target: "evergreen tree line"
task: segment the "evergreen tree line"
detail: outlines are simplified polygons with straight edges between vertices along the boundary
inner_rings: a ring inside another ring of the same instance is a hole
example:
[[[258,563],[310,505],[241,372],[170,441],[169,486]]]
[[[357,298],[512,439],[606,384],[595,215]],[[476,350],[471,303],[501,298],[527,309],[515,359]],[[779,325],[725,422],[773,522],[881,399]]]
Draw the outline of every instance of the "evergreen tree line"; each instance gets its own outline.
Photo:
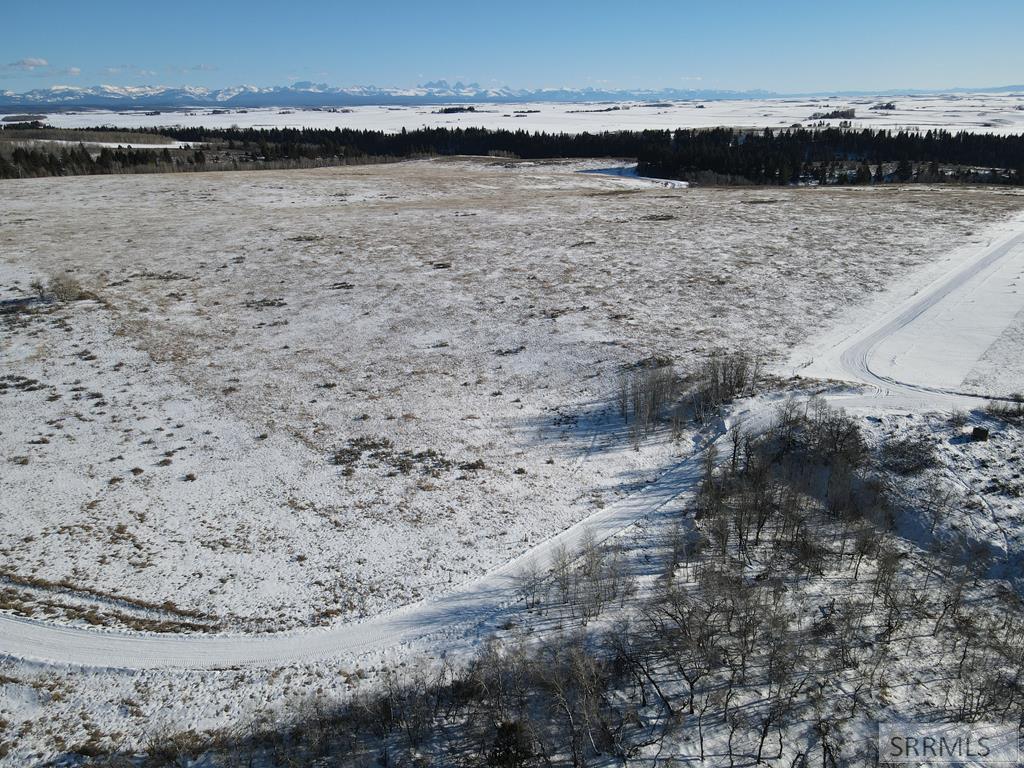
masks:
[[[245,150],[264,160],[307,158],[378,156],[401,158],[428,155],[501,155],[529,159],[610,157],[635,158],[646,147],[666,146],[671,140],[670,131],[613,132],[573,134],[462,128],[428,128],[392,133],[381,131],[347,129],[237,128],[211,130],[202,128],[159,129],[160,134],[182,141],[213,143],[226,146],[228,150]]]
[[[1024,135],[1005,136],[936,130],[924,132],[792,128],[783,130],[746,131],[727,128],[632,131],[572,134],[463,128],[428,128],[392,133],[374,130],[291,128],[162,128],[133,130],[201,144],[231,160],[218,167],[302,166],[436,155],[491,155],[529,159],[578,158],[636,158],[641,175],[713,183],[789,184],[794,183],[853,183],[961,181],[1024,184]],[[145,149],[103,150],[96,158],[81,146],[56,153],[37,149],[18,149],[5,156],[0,151],[0,177],[129,172],[141,170],[188,170],[208,163],[203,150],[171,153]]]
[[[94,156],[81,144],[55,151],[29,147],[15,146],[8,154],[0,143],[0,179],[147,172],[180,170],[182,166],[203,167],[206,161],[204,152],[200,150],[191,152],[184,156],[179,152],[175,158],[168,150],[139,150],[131,148],[104,148]]]
[[[699,180],[711,173],[723,181],[742,180],[759,184],[786,184],[806,181],[854,183],[961,180],[1024,184],[1024,136],[1002,136],[964,132],[930,131],[924,133],[862,130],[852,131],[833,128],[815,130],[789,129],[781,131],[743,132],[725,128],[705,130],[677,130],[667,145],[646,147],[637,157],[640,174],[663,178]]]
[[[244,149],[265,160],[291,158],[441,155],[510,155],[525,159],[612,157],[637,158],[641,175],[677,179],[711,173],[729,180],[757,183],[794,183],[807,180],[856,182],[970,180],[1024,183],[1024,137],[941,131],[920,132],[797,128],[778,131],[749,132],[729,128],[632,131],[575,134],[459,128],[432,128],[394,133],[347,129],[220,129],[185,128],[160,131],[181,141],[227,143],[232,149]],[[943,175],[940,165],[958,169]]]

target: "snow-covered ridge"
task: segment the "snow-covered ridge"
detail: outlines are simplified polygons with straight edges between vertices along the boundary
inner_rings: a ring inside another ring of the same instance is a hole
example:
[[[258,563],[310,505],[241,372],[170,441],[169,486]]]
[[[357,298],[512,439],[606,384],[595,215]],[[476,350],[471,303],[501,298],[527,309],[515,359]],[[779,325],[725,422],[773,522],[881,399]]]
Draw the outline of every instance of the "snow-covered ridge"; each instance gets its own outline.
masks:
[[[75,108],[192,107],[223,105],[238,107],[314,107],[368,105],[432,104],[458,102],[556,102],[709,100],[732,99],[792,99],[820,97],[955,95],[969,93],[1024,94],[1024,84],[985,88],[933,90],[908,89],[867,92],[781,94],[763,90],[686,89],[668,88],[607,89],[560,87],[527,88],[485,87],[478,84],[437,80],[406,88],[359,85],[341,87],[301,80],[287,86],[260,87],[252,85],[239,85],[215,89],[187,86],[176,87],[153,85],[131,86],[97,85],[87,87],[59,85],[19,93],[11,90],[0,91],[0,110],[31,107]]]
[[[576,102],[631,99],[649,100],[674,99],[764,98],[774,94],[763,91],[652,89],[620,90],[585,88],[552,88],[530,89],[503,87],[491,88],[476,84],[439,80],[408,88],[385,88],[369,85],[338,87],[305,81],[286,86],[260,87],[244,85],[215,89],[192,87],[99,85],[87,87],[60,85],[19,93],[8,90],[0,92],[0,109],[32,107],[110,107],[121,108],[144,107],[192,107],[210,105],[226,105],[238,107],[331,106],[440,103],[456,101],[497,102],[522,101],[563,101]]]

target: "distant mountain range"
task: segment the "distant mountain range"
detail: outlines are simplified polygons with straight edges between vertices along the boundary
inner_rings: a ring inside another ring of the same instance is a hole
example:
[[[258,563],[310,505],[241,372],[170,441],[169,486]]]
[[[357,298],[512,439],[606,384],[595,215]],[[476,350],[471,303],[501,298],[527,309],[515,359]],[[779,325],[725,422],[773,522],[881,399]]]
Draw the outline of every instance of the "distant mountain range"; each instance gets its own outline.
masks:
[[[99,85],[90,87],[58,86],[24,92],[0,91],[0,111],[92,109],[179,109],[183,108],[338,107],[366,105],[418,105],[464,103],[644,101],[745,99],[796,97],[940,93],[936,91],[913,90],[803,94],[781,94],[762,90],[738,91],[707,89],[659,89],[619,90],[556,88],[535,89],[485,88],[477,84],[450,83],[441,80],[425,83],[414,88],[381,88],[373,86],[338,87],[308,82],[298,82],[288,86],[267,87],[241,86],[218,89],[188,87]],[[945,93],[974,91],[993,92],[1024,91],[1024,85],[979,89],[947,89]]]
[[[53,108],[58,109],[98,108],[109,109],[213,107],[240,108],[279,107],[336,107],[366,105],[420,105],[450,103],[547,102],[585,102],[615,100],[763,98],[773,95],[763,91],[679,90],[670,89],[656,90],[540,89],[484,88],[477,84],[449,83],[443,80],[426,83],[414,88],[381,88],[374,86],[337,87],[309,82],[298,82],[289,86],[267,87],[243,86],[215,89],[187,87],[141,86],[99,86],[85,87],[59,86],[20,93],[0,91],[0,110]]]

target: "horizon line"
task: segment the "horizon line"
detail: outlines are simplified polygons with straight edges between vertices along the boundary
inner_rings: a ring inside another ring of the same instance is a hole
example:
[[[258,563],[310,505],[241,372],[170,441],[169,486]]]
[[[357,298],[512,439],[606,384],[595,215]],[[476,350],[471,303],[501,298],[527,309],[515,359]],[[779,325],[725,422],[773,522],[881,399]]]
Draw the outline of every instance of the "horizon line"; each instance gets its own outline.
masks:
[[[122,85],[101,82],[88,85],[81,85],[65,82],[23,90],[4,88],[0,93],[7,95],[19,95],[60,89],[75,90],[105,89],[126,91],[148,89],[191,90],[209,93],[234,89],[277,90],[294,90],[316,93],[314,87],[336,92],[362,89],[382,91],[412,91],[460,90],[481,93],[496,91],[509,91],[523,93],[539,93],[564,91],[606,93],[691,93],[696,92],[746,94],[785,97],[840,95],[931,94],[955,93],[982,93],[1020,89],[1024,92],[1024,83],[1009,83],[1001,85],[924,87],[920,86],[893,86],[881,88],[846,88],[839,90],[824,89],[785,91],[761,87],[737,88],[710,86],[653,86],[617,87],[560,85],[552,86],[523,87],[506,85],[484,86],[474,81],[465,84],[462,80],[450,83],[442,78],[410,86],[363,84],[338,85],[308,80],[296,80],[286,84],[260,85],[246,83],[212,86],[198,86],[186,84],[149,83]]]

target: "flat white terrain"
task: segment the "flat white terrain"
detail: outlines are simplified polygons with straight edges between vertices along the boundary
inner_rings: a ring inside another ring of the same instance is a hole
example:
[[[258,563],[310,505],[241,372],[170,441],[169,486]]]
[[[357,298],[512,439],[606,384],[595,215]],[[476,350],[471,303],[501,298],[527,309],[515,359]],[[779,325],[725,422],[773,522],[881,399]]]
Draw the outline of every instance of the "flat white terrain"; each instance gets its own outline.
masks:
[[[24,731],[23,749],[53,750],[54,729],[69,740],[116,727],[212,727],[259,707],[320,688],[352,690],[367,670],[397,664],[409,647],[436,652],[458,639],[512,595],[508,577],[592,529],[600,538],[680,501],[700,472],[696,433],[632,444],[613,403],[620,369],[656,354],[687,372],[714,348],[755,350],[776,371],[802,360],[804,375],[865,382],[875,390],[840,393],[849,407],[883,415],[877,431],[899,430],[908,409],[967,407],[979,401],[931,391],[914,355],[901,355],[881,381],[872,372],[893,339],[929,336],[934,311],[954,330],[972,317],[957,306],[998,302],[1000,317],[975,334],[950,335],[949,351],[965,378],[1013,350],[1016,296],[990,275],[1015,273],[1023,196],[985,189],[666,189],[639,181],[576,172],[591,166],[454,160],[307,172],[55,179],[0,184],[0,300],[28,297],[32,280],[67,271],[98,297],[3,314],[0,559],[4,580],[0,651],[17,658],[0,665],[0,717]],[[983,501],[976,536],[996,540],[1006,558],[1020,551],[1020,511]],[[954,474],[979,499],[992,475],[975,464]],[[987,448],[1013,483],[1012,433]],[[950,468],[980,460],[952,441],[942,455]],[[752,424],[772,411],[756,400],[733,416]],[[30,659],[89,666],[68,672]]]
[[[516,599],[517,578],[524,569],[543,569],[559,547],[575,552],[586,537],[600,542],[697,487],[705,459],[698,453],[661,474],[649,488],[641,489],[582,520],[579,524],[548,538],[482,577],[451,589],[448,594],[360,623],[341,623],[322,631],[253,636],[190,637],[185,636],[147,637],[55,627],[29,620],[0,618],[0,648],[16,657],[100,667],[108,665],[138,669],[173,667],[216,668],[246,664],[275,665],[318,660],[370,649],[386,649],[398,643],[489,618],[497,609]],[[841,393],[834,399],[846,407],[875,413],[910,408],[920,412],[979,407],[985,400],[966,394],[950,393],[946,385],[958,386],[972,363],[998,339],[1024,305],[1024,294],[1005,290],[1005,275],[1020,276],[1024,259],[1024,218],[1018,216],[1007,226],[990,230],[997,238],[989,245],[974,248],[954,269],[837,346],[807,369],[822,378],[885,386],[875,394]],[[774,414],[773,403],[751,403],[734,415],[750,429],[759,423],[767,426]],[[724,451],[726,434],[717,439]],[[893,349],[913,351],[898,356]]]
[[[423,162],[322,172],[62,179],[3,185],[4,296],[24,295],[32,280],[69,269],[101,298],[4,318],[5,405],[3,498],[14,514],[0,520],[0,568],[19,589],[8,600],[23,613],[79,623],[203,631],[269,631],[358,619],[452,589],[511,559],[653,477],[682,446],[666,443],[637,452],[623,436],[612,398],[620,367],[653,355],[670,356],[685,371],[713,348],[751,349],[770,362],[837,315],[938,254],[950,240],[987,242],[982,226],[1017,209],[1023,198],[968,190],[667,190],[637,182],[576,173],[577,165]]]
[[[854,128],[925,130],[935,129],[1006,134],[1024,133],[1024,94],[963,93],[943,95],[762,99],[645,104],[641,102],[477,104],[472,112],[445,114],[436,106],[360,106],[338,111],[299,109],[228,109],[216,114],[209,108],[148,114],[141,110],[132,112],[86,111],[47,114],[47,124],[66,128],[104,126],[127,128],[166,126],[268,128],[347,128],[392,131],[425,127],[480,127],[496,129],[560,132],[693,128],[725,126],[757,128],[785,128],[797,124],[808,126],[822,122],[816,115],[847,109],[855,109]],[[838,126],[840,119],[828,119],[824,123]],[[871,109],[891,103],[894,109]]]

